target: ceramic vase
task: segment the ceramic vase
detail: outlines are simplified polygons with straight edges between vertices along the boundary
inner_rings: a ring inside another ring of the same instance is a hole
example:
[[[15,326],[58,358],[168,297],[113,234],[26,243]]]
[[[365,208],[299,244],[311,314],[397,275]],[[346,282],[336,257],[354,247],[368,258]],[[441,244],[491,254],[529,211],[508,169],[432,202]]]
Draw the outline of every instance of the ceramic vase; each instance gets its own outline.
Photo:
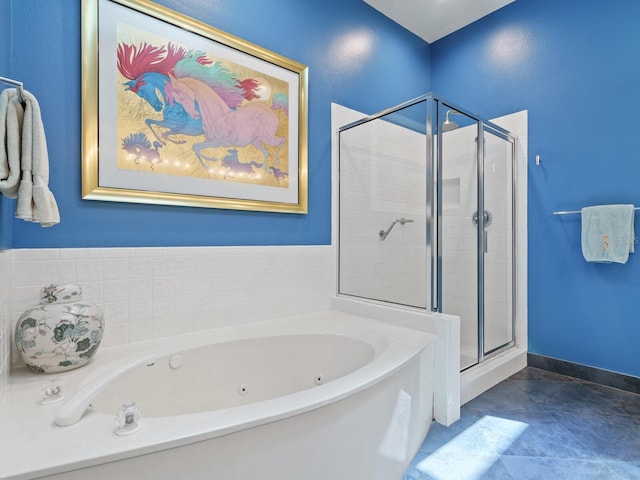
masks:
[[[40,304],[25,311],[16,323],[15,336],[16,346],[27,366],[35,373],[55,373],[74,369],[85,365],[95,353],[100,344],[103,333],[103,315],[98,306],[82,301],[82,288],[76,284],[47,285],[41,290]]]

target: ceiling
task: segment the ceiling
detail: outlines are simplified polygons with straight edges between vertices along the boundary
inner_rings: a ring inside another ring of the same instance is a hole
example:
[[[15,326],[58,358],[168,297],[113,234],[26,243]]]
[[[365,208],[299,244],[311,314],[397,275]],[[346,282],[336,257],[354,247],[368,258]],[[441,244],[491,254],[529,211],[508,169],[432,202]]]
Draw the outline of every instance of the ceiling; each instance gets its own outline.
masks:
[[[428,42],[431,43],[477,20],[510,3],[515,0],[363,0],[368,4],[399,24]]]

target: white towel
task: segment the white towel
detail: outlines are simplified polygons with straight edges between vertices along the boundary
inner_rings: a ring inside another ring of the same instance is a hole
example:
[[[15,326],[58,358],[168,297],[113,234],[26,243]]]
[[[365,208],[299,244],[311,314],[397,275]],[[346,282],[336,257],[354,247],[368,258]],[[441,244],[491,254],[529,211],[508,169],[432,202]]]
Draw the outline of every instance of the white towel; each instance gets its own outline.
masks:
[[[49,176],[49,165],[45,133],[37,100],[31,93],[24,90],[25,104],[24,108],[16,94],[10,96],[8,103],[6,118],[7,131],[21,130],[21,137],[20,146],[7,144],[7,154],[10,159],[19,152],[21,176],[20,184],[18,189],[15,214],[17,218],[39,223],[44,227],[55,225],[61,221],[56,201],[48,186]]]
[[[20,148],[22,123],[15,121],[8,121],[8,110],[11,97],[17,96],[16,89],[5,89],[0,94],[0,193],[10,198],[16,198],[20,181],[21,174],[20,163]]]

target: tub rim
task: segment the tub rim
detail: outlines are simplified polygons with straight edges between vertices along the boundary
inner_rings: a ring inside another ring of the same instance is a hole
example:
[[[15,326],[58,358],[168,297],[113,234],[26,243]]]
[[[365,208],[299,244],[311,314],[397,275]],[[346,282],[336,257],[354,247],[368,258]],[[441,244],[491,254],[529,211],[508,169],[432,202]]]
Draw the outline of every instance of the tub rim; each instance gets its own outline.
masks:
[[[388,340],[387,347],[377,351],[371,361],[355,371],[318,387],[263,401],[219,410],[185,414],[171,417],[143,417],[144,427],[137,433],[128,437],[119,437],[113,434],[115,423],[111,415],[90,411],[75,425],[68,427],[54,426],[53,417],[60,404],[42,406],[32,402],[29,409],[35,413],[33,428],[21,429],[15,414],[15,403],[38,394],[39,382],[18,382],[9,389],[7,402],[11,408],[3,408],[0,419],[7,427],[0,438],[11,434],[12,441],[6,445],[0,445],[6,452],[13,452],[0,477],[20,479],[55,474],[178,447],[218,437],[312,411],[362,391],[394,374],[436,340],[434,335],[372,319],[330,310],[208,331],[152,341],[141,350],[136,343],[137,357],[154,344],[162,351],[180,351],[187,343],[191,349],[203,345],[247,338],[247,332],[253,332],[255,337],[273,336],[279,333],[336,333],[359,338],[384,338]],[[73,386],[94,378],[110,368],[113,360],[132,346],[106,348],[101,357],[97,357],[89,371],[81,369],[71,371],[65,376]],[[51,441],[62,442],[69,441],[71,451],[75,446],[83,449],[82,458],[72,455],[33,456],[33,451],[44,449]],[[82,432],[92,432],[92,436],[98,440],[99,448],[87,444],[85,438],[73,441],[73,437],[82,437]],[[15,447],[25,442],[29,444],[18,451]],[[16,441],[15,434],[25,438],[24,442]],[[101,439],[98,432],[108,435]]]

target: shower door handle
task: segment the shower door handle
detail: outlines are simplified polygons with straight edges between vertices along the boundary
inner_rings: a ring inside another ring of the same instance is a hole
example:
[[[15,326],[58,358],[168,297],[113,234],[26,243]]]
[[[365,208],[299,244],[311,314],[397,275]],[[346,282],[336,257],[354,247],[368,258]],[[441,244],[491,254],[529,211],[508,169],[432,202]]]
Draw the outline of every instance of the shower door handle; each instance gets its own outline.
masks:
[[[485,228],[489,226],[491,224],[493,216],[491,212],[490,211],[485,209],[483,213],[483,218],[484,226]],[[472,223],[476,226],[478,225],[479,221],[479,216],[477,211],[473,213],[472,218]]]

